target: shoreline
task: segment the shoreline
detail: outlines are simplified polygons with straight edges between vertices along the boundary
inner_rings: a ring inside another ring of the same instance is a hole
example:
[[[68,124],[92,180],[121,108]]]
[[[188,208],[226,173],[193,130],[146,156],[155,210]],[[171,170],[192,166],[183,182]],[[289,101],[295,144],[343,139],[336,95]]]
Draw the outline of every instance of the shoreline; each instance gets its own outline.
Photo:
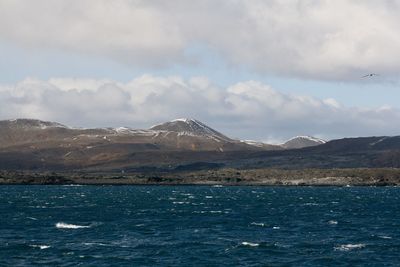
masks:
[[[289,184],[258,184],[254,183],[230,184],[214,184],[192,183],[188,184],[182,183],[166,183],[160,184],[150,183],[146,184],[140,183],[117,183],[119,184],[111,183],[73,183],[75,184],[67,183],[63,184],[37,183],[25,184],[27,183],[0,183],[0,187],[15,186],[69,186],[73,187],[86,186],[133,186],[148,186],[152,187],[163,186],[167,187],[172,186],[182,186],[193,187],[197,186],[204,187],[259,187],[335,187],[339,188],[346,187],[400,187],[400,185],[396,184],[353,184],[342,185],[334,184],[303,184],[299,185]]]
[[[294,170],[272,169],[229,169],[207,170],[184,172],[144,173],[132,173],[86,172],[78,171],[72,172],[52,172],[44,171],[40,172],[26,171],[0,171],[0,185],[143,185],[166,186],[164,185],[176,186],[180,185],[195,186],[213,186],[217,185],[226,186],[336,186],[340,187],[347,186],[400,186],[400,169],[383,168],[381,169],[369,169],[312,169]]]

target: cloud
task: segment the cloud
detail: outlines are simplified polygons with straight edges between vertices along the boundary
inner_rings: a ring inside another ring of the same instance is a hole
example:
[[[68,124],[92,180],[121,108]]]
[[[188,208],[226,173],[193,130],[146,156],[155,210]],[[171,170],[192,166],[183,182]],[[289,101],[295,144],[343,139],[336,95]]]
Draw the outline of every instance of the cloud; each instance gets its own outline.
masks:
[[[1,0],[0,5],[0,39],[35,49],[47,49],[52,48],[101,57],[111,58],[116,61],[133,66],[170,67],[176,64],[186,65],[195,63],[200,55],[186,52],[194,45],[201,44],[218,54],[233,66],[245,67],[260,73],[272,73],[293,77],[320,79],[358,80],[361,75],[371,72],[377,72],[387,76],[398,76],[400,69],[400,31],[399,2],[386,0],[379,1],[369,0],[304,1],[296,0],[292,1],[234,0],[173,1],[89,0],[66,0],[62,1],[40,0],[35,1],[17,0]]]
[[[135,128],[147,128],[154,124],[181,117],[190,117],[198,119],[230,136],[244,139],[269,140],[283,140],[292,136],[305,134],[328,138],[335,138],[348,136],[393,135],[400,133],[398,122],[400,118],[400,110],[385,106],[376,108],[352,107],[345,107],[334,99],[319,99],[308,96],[285,94],[265,84],[255,81],[247,81],[233,84],[225,88],[218,87],[204,77],[194,77],[190,79],[184,79],[178,76],[160,77],[144,75],[125,83],[109,80],[102,80],[55,78],[46,81],[34,79],[26,79],[13,85],[0,85],[0,119],[8,119],[25,117],[56,121],[72,126],[90,127],[127,126]]]
[[[76,0],[56,1],[39,0],[34,2],[22,0],[10,1],[0,1],[0,35],[3,40],[12,40],[23,46],[48,49],[55,48],[86,54],[100,55],[131,64],[148,64],[160,66],[176,60],[184,48],[184,41],[177,24],[173,22],[168,14],[164,14],[159,7],[148,4],[144,1],[126,1],[122,0],[110,1],[102,0],[98,1],[88,0],[80,1]]]

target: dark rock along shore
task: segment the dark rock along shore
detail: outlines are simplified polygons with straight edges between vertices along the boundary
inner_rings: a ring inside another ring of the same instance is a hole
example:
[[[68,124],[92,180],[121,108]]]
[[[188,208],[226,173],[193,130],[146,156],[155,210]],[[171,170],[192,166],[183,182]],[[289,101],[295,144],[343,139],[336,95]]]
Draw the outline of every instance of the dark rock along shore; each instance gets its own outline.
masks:
[[[38,172],[22,172],[2,171],[0,174],[0,184],[77,184],[100,185],[106,184],[121,185],[130,184],[135,185],[149,185],[153,184],[176,185],[255,185],[275,186],[279,185],[292,186],[329,186],[327,185],[340,186],[354,185],[361,186],[381,186],[400,185],[400,169],[316,169],[294,170],[270,169],[252,169],[248,170],[238,169],[220,169],[216,170],[192,171],[157,173],[92,173],[74,172],[70,173]]]

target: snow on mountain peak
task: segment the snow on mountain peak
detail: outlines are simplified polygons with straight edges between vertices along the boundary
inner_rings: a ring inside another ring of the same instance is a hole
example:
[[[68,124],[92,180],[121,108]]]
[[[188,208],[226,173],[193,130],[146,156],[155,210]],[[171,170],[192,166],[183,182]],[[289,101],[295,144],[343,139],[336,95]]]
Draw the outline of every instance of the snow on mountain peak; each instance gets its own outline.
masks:
[[[10,119],[12,120],[8,120],[2,121],[13,127],[24,128],[28,129],[29,128],[38,128],[42,129],[53,128],[68,128],[68,127],[62,124],[55,122],[45,121],[33,119]]]
[[[183,122],[187,123],[196,121],[196,120],[189,118],[177,118],[179,119],[175,119],[170,122]]]
[[[262,147],[266,144],[264,143],[259,141],[251,140],[241,140],[241,142],[246,143],[246,144],[258,147]]]
[[[294,149],[307,147],[312,146],[320,145],[326,143],[326,141],[315,137],[309,136],[297,136],[290,139],[281,145],[283,147],[287,149]]]
[[[290,141],[296,140],[299,139],[308,140],[316,142],[321,144],[326,143],[326,141],[322,139],[317,138],[312,136],[296,136],[292,138],[291,138],[284,143],[286,143]]]
[[[179,133],[180,135],[201,136],[217,140],[230,140],[229,138],[220,133],[201,122],[195,119],[187,118],[176,119],[171,121],[156,125],[151,127],[150,130],[166,131],[175,132]]]

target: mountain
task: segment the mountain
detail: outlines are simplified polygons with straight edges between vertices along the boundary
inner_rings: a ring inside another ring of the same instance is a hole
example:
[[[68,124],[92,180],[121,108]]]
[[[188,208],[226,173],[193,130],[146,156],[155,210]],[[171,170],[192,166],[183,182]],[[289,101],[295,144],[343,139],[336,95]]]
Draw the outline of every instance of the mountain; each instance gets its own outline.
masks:
[[[143,149],[179,150],[202,151],[224,151],[247,150],[274,150],[298,148],[320,144],[325,141],[310,137],[298,137],[290,140],[281,146],[268,144],[249,140],[243,141],[232,139],[197,120],[185,118],[186,119],[178,119],[163,123],[153,126],[149,129],[135,129],[127,127],[109,128],[95,128],[91,129],[81,128],[72,128],[60,123],[29,119],[21,119],[0,121],[0,148],[28,145],[38,148],[51,146],[68,147],[89,147],[91,148],[103,145],[118,144],[135,144],[139,147],[141,143]]]
[[[298,136],[290,139],[281,145],[283,148],[288,149],[296,149],[324,144],[327,142],[324,140],[310,136]]]
[[[297,149],[325,144],[326,142],[324,140],[309,136],[296,136],[281,144],[273,145],[262,142],[250,140],[243,140],[242,142],[246,143],[246,144],[266,150],[278,150],[293,149]]]
[[[57,123],[38,120],[26,119],[18,119],[12,120],[0,121],[0,147],[9,147],[22,144],[42,142],[53,140],[55,136],[62,138],[68,136],[68,128],[64,125]]]
[[[343,168],[400,167],[400,136],[393,136],[346,138],[327,142],[311,137],[299,137],[293,138],[281,146],[275,146],[253,141],[243,141],[232,139],[202,123],[194,119],[179,119],[153,126],[149,129],[135,129],[127,127],[109,128],[73,128],[54,122],[25,119],[0,121],[0,169],[9,170],[43,170],[126,171],[160,171],[215,168],[224,167],[245,169],[252,168],[277,168],[292,169],[315,168]]]
[[[154,150],[154,149],[165,150],[217,151],[232,150],[254,149],[254,147],[243,143],[237,140],[233,140],[211,128],[199,121],[192,119],[179,119],[164,123],[154,126],[149,129],[134,129],[125,127],[111,128],[96,128],[92,129],[76,128],[71,128],[55,122],[50,122],[28,119],[19,119],[15,120],[0,121],[0,147],[27,146],[40,148],[55,147],[73,147],[78,148],[82,147],[91,148],[114,144],[135,144],[139,147],[141,144],[143,149]]]
[[[176,148],[186,150],[213,150],[220,151],[240,149],[244,148],[240,142],[229,138],[199,121],[194,119],[184,118],[186,119],[178,119],[152,126],[149,130],[157,133],[156,138],[158,143],[171,149]]]
[[[364,137],[346,138],[329,141],[323,144],[295,149],[287,149],[279,151],[261,151],[252,153],[251,157],[251,161],[240,159],[235,162],[235,165],[241,164],[246,166],[246,168],[273,168],[296,169],[319,168],[381,168],[385,167],[394,168],[400,168],[400,136],[375,136],[371,137]]]
[[[177,119],[157,125],[151,127],[150,130],[158,131],[177,132],[181,136],[185,135],[190,136],[199,136],[215,140],[231,142],[233,140],[211,128],[203,123],[197,120],[193,119],[184,118],[182,119]]]
[[[212,152],[222,153],[228,151],[249,151],[260,150],[258,148],[230,138],[220,133],[197,120],[191,119],[180,119],[154,126],[150,129],[134,129],[126,127],[110,128],[95,128],[91,129],[79,128],[73,128],[54,122],[50,122],[28,119],[18,119],[16,120],[0,121],[0,168],[50,168],[49,166],[56,168],[80,168],[85,166],[122,165],[134,166],[147,164],[154,165],[176,161],[190,161],[194,156],[188,152]],[[175,158],[186,153],[184,160]]]

